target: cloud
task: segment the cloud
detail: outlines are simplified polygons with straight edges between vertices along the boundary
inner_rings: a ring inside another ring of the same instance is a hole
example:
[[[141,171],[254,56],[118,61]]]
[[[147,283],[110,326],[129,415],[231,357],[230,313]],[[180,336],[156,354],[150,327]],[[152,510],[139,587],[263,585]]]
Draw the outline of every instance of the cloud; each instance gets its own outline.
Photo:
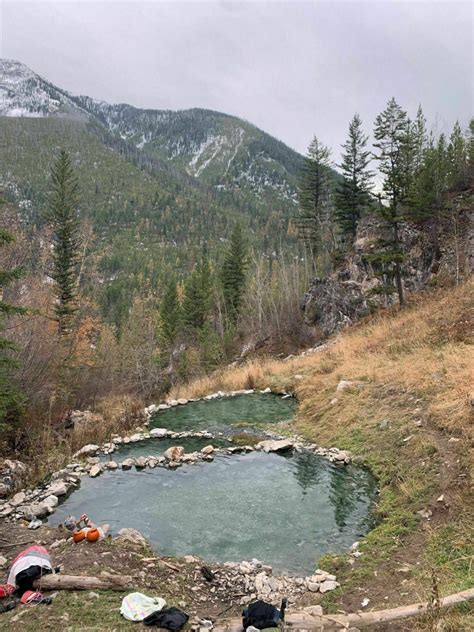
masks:
[[[457,118],[465,125],[472,112],[472,17],[470,3],[456,2],[195,2],[15,2],[4,0],[0,8],[1,29],[0,52],[3,57],[17,58],[54,83],[71,91],[114,102],[127,102],[139,107],[176,109],[202,107],[222,111],[245,118],[303,152],[315,133],[338,154],[352,115],[358,110],[369,132],[374,119],[392,95],[414,115],[419,102],[439,131],[448,130]]]

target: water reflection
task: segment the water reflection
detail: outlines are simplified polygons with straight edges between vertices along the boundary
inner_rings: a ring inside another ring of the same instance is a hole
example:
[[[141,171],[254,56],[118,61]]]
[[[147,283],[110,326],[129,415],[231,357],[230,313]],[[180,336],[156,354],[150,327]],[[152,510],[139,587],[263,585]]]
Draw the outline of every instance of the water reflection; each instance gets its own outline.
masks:
[[[322,462],[320,458],[316,458],[314,454],[307,452],[303,452],[295,455],[292,459],[294,471],[294,475],[303,491],[304,496],[310,488],[316,486],[321,481],[322,471]]]

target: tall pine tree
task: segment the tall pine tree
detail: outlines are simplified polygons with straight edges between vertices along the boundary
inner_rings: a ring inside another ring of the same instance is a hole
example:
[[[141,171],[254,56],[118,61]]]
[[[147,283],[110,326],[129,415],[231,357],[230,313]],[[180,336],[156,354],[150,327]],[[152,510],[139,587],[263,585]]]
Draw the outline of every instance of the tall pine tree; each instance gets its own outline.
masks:
[[[57,299],[55,310],[59,335],[64,336],[71,333],[74,313],[77,309],[77,289],[79,250],[80,241],[78,212],[79,192],[78,182],[72,168],[68,154],[62,150],[51,172],[52,186],[48,201],[49,205],[47,219],[52,228],[53,240],[53,268],[51,276],[55,282],[55,290]]]
[[[331,163],[330,157],[331,153],[329,148],[322,144],[315,135],[308,149],[300,177],[299,192],[298,190],[299,212],[295,218],[295,222],[299,236],[312,257],[313,265],[317,256],[322,249],[324,237],[324,217],[325,209],[329,203],[332,178],[330,167]]]
[[[400,305],[404,305],[404,295],[402,277],[403,250],[400,238],[400,223],[402,219],[403,204],[405,203],[411,177],[407,165],[411,151],[412,135],[410,131],[411,124],[406,113],[397,103],[393,97],[383,112],[376,117],[374,135],[376,142],[374,146],[379,152],[373,155],[379,163],[379,170],[383,178],[383,188],[386,204],[379,204],[379,213],[388,226],[391,234],[390,238],[381,242],[381,251],[371,259],[375,262],[377,258],[383,264],[386,271],[385,275],[387,279],[393,274]],[[385,288],[387,292],[391,290],[390,283]]]
[[[181,306],[178,297],[176,279],[170,278],[166,287],[160,310],[161,329],[166,343],[171,346],[174,344],[181,329],[182,321]]]
[[[230,242],[230,246],[223,263],[222,274],[222,281],[224,300],[228,317],[234,323],[237,319],[240,311],[246,278],[246,273],[248,264],[247,257],[247,249],[241,225],[237,224],[232,234]]]
[[[207,257],[203,256],[201,260],[196,266],[186,282],[182,307],[184,324],[188,330],[196,332],[203,329],[207,322],[210,314],[212,303],[212,278],[211,271]]]
[[[343,147],[342,162],[340,166],[342,171],[343,178],[338,184],[336,194],[336,210],[335,214],[336,220],[345,239],[355,240],[357,226],[362,212],[367,206],[369,202],[370,182],[372,175],[368,168],[371,154],[366,148],[368,136],[363,133],[362,122],[358,114],[355,114],[349,126],[349,136]]]
[[[449,140],[448,151],[449,170],[448,181],[450,189],[456,191],[461,191],[467,188],[468,184],[468,147],[460,126],[458,122],[456,122]]]
[[[19,314],[23,314],[27,311],[23,308],[12,305],[4,300],[4,289],[21,276],[22,272],[21,268],[17,267],[9,270],[0,269],[0,432],[8,433],[21,414],[22,398],[14,383],[12,372],[15,366],[14,358],[15,346],[5,336],[5,324],[8,317]],[[14,238],[9,232],[0,229],[0,248],[14,242]]]

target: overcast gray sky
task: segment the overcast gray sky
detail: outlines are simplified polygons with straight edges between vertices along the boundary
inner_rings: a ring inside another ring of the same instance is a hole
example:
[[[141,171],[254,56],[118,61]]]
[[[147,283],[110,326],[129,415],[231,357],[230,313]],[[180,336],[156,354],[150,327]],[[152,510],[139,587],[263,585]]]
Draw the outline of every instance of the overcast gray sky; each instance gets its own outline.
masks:
[[[419,102],[437,131],[449,130],[457,117],[464,126],[473,112],[472,4],[468,2],[355,2],[181,2],[137,1],[57,2],[0,0],[0,56],[17,59],[62,88],[111,102],[125,102],[139,107],[176,109],[198,107],[218,110],[245,118],[304,153],[314,133],[333,148],[336,159],[352,115],[358,110],[369,132],[374,119],[392,95],[414,115]]]

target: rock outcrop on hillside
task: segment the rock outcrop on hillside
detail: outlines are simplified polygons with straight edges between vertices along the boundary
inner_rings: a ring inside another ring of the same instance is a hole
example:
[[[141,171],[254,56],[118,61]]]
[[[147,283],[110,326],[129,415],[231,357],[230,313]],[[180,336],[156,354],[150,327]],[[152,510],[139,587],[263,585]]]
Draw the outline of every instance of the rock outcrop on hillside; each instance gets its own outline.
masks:
[[[370,255],[375,252],[376,242],[381,233],[380,219],[372,215],[366,217],[360,222],[353,248],[335,272],[324,278],[314,278],[301,303],[306,325],[318,327],[318,337],[322,339],[367,315],[379,307],[397,303],[396,293],[388,297],[376,291],[383,284],[370,260]],[[405,224],[400,227],[406,258],[403,265],[403,284],[406,293],[422,291],[424,288],[460,282],[473,272],[474,264],[473,252],[474,242],[474,225],[472,209],[460,199],[452,201],[454,205],[459,204],[451,219],[447,218],[436,240],[432,231]]]

